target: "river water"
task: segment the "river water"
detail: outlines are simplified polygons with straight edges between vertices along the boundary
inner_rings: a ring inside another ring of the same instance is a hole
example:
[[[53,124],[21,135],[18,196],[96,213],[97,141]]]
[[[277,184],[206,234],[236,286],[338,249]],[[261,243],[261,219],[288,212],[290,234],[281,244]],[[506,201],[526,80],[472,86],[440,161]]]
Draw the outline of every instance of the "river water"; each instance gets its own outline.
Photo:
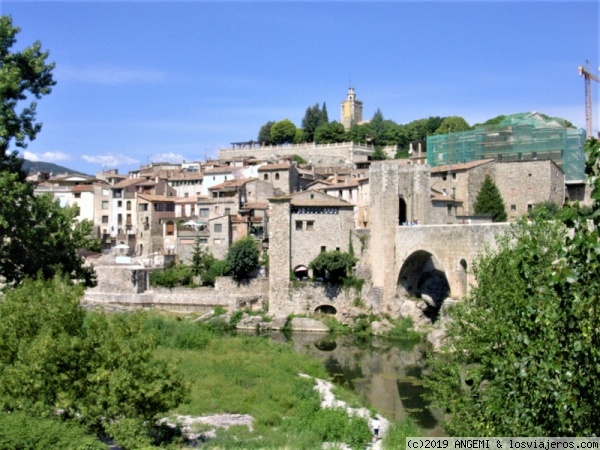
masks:
[[[445,436],[441,426],[441,412],[431,407],[430,402],[425,398],[426,390],[423,386],[422,378],[425,365],[426,349],[425,344],[412,342],[394,342],[378,339],[361,340],[353,336],[339,336],[315,333],[295,333],[288,335],[278,332],[271,332],[272,340],[290,342],[297,352],[314,356],[323,361],[334,383],[344,386],[353,390],[365,404],[374,408],[386,417],[394,421],[401,421],[409,415],[421,429],[424,436]]]

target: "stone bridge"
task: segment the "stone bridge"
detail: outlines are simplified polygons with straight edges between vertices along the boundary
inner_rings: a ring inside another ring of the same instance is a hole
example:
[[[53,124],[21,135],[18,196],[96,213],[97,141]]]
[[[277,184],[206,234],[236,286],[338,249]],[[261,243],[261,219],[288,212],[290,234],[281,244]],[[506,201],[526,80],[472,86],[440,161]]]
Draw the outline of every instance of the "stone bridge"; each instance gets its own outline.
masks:
[[[372,273],[372,287],[369,300],[376,311],[396,313],[397,297],[404,295],[419,297],[425,294],[438,304],[447,297],[459,298],[466,293],[470,284],[474,281],[470,269],[477,254],[487,245],[494,246],[496,235],[505,231],[510,224],[445,224],[455,218],[451,215],[452,203],[445,204],[433,203],[431,199],[432,188],[429,165],[404,165],[396,161],[384,162],[371,165],[369,174],[370,180],[370,266]],[[424,225],[402,226],[403,223],[417,222]]]
[[[475,257],[487,246],[494,248],[497,234],[504,232],[509,225],[505,224],[441,225],[395,226],[393,239],[384,243],[377,237],[372,236],[371,259],[373,282],[373,292],[370,299],[374,307],[382,312],[396,312],[399,306],[397,298],[406,296],[419,297],[426,295],[439,305],[446,297],[459,298],[466,294],[470,285],[475,282],[471,269]]]

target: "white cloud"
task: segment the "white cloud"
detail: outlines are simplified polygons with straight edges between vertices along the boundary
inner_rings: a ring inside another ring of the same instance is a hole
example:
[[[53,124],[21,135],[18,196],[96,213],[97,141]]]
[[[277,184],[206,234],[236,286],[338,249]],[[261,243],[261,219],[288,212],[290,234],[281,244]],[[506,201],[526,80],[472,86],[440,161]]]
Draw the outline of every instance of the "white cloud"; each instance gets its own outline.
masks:
[[[131,83],[138,83],[142,82],[149,83],[161,82],[166,78],[166,74],[162,71],[153,69],[143,68],[126,68],[109,65],[105,66],[90,66],[86,67],[56,66],[57,78],[97,84],[110,84],[108,85]]]
[[[156,154],[152,155],[151,159],[152,161],[161,162],[180,163],[186,158],[180,154],[172,153],[174,152],[170,152],[168,153],[164,153]]]
[[[28,160],[38,162],[36,161],[52,162],[67,161],[71,159],[70,155],[60,152],[46,152],[39,154],[34,153],[27,151],[23,151],[23,157]]]
[[[99,164],[103,166],[112,167],[123,165],[130,165],[139,164],[140,161],[121,154],[117,155],[83,155],[82,157],[86,162],[90,163]]]

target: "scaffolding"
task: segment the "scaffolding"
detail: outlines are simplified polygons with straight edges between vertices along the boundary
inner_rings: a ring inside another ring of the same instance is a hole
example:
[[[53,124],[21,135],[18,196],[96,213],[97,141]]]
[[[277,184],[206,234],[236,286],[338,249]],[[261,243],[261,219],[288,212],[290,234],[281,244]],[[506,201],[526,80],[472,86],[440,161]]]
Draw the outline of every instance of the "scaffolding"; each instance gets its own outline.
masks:
[[[519,161],[551,159],[565,172],[565,182],[584,181],[585,159],[584,145],[586,137],[585,130],[569,127],[565,119],[553,118],[537,113],[524,113],[507,116],[496,125],[478,126],[471,130],[427,137],[427,161],[431,167],[470,162],[475,160],[492,159],[499,161]]]

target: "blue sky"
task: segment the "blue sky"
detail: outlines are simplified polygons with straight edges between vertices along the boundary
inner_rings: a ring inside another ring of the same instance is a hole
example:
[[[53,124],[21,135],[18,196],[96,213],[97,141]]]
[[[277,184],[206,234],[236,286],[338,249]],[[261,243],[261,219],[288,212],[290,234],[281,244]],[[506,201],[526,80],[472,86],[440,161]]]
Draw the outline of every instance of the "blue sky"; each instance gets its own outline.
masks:
[[[307,107],[326,102],[330,120],[340,120],[340,104],[351,84],[364,105],[364,118],[368,120],[379,107],[385,118],[403,124],[423,117],[456,115],[464,117],[471,125],[499,115],[533,111],[563,117],[580,127],[585,127],[584,80],[578,76],[577,67],[589,59],[591,70],[599,75],[599,5],[598,1],[575,2],[224,2],[29,2],[4,0],[0,5],[1,14],[11,14],[14,24],[22,29],[15,50],[40,40],[56,64],[54,92],[38,102],[38,118],[44,124],[41,134],[27,147],[25,157],[53,162],[92,174],[103,169],[118,168],[121,174],[153,161],[194,161],[216,156],[219,148],[234,142],[255,139],[262,124],[287,118],[299,126]],[[600,129],[598,108],[600,85],[594,84],[594,130]]]

